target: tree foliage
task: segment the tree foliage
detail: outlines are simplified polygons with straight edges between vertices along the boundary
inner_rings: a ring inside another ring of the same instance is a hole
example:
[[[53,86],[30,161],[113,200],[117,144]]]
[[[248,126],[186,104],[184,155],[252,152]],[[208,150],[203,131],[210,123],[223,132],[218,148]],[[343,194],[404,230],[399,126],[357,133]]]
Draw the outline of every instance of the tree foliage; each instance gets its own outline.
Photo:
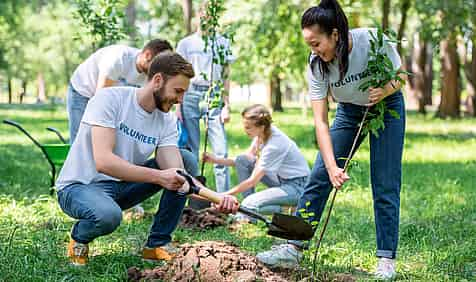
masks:
[[[99,48],[116,43],[120,40],[127,37],[125,15],[124,10],[127,4],[122,0],[75,0],[77,7],[77,13],[74,15],[80,20],[82,25],[88,33],[92,40],[94,49]]]

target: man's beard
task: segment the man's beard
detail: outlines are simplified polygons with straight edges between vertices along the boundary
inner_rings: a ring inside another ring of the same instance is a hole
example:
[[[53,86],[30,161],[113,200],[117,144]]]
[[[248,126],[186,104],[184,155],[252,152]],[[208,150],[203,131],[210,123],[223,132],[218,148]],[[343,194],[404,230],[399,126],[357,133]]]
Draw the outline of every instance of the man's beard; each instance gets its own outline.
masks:
[[[175,102],[174,102],[170,99],[165,98],[165,86],[163,86],[153,92],[154,99],[156,106],[156,108],[163,112],[167,112],[170,111],[171,107],[170,106],[167,110],[166,106],[167,104],[170,105],[175,104]]]

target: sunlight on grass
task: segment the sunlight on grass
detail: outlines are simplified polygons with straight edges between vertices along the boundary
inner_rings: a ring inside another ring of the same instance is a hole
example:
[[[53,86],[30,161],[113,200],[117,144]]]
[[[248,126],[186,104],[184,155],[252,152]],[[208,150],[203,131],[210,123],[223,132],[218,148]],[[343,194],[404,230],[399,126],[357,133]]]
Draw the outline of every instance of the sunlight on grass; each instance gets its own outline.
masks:
[[[398,280],[417,281],[472,281],[476,274],[476,235],[476,200],[476,124],[473,119],[452,121],[421,117],[409,113],[404,155],[401,206]],[[49,187],[48,164],[37,147],[15,128],[0,124],[0,227],[0,280],[11,281],[125,281],[127,268],[133,266],[152,268],[153,264],[142,262],[139,254],[146,240],[152,220],[150,216],[143,220],[124,221],[114,233],[97,239],[91,245],[91,251],[94,256],[89,266],[83,269],[72,268],[65,257],[65,246],[69,239],[69,231],[74,221],[61,211],[55,198],[48,195]],[[372,195],[369,177],[369,143],[365,140],[354,158],[355,162],[350,172],[351,179],[337,195],[335,206],[321,249],[319,270],[331,273],[349,273],[360,281],[367,281],[375,266],[375,232]],[[266,227],[261,223],[257,225],[246,225],[235,231],[229,231],[227,227],[205,230],[176,229],[173,240],[180,244],[209,240],[222,241],[237,245],[243,250],[252,254],[269,249],[273,244],[285,242],[266,235]],[[44,129],[48,126],[55,126],[68,137],[65,109],[61,107],[10,107],[1,105],[0,116],[18,121],[41,143],[58,142],[56,136]],[[299,108],[273,114],[274,123],[296,141],[311,166],[317,154],[311,113],[304,119]],[[233,112],[232,123],[227,125],[230,156],[236,156],[249,146],[250,140],[243,133],[239,112]],[[143,203],[147,212],[154,214],[161,196],[157,195]],[[206,172],[209,181],[213,184],[212,167],[207,165]],[[304,263],[305,268],[311,267],[310,249]],[[231,168],[233,184],[237,180],[235,171]],[[261,184],[257,190],[265,188]]]

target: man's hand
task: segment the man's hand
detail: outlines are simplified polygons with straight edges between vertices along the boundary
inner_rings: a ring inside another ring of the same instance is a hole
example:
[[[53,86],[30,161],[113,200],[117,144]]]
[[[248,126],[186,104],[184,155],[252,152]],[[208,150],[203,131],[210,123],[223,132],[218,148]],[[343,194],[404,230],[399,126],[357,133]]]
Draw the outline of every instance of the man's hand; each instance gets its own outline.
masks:
[[[170,168],[168,169],[162,170],[158,170],[160,173],[156,182],[161,186],[167,189],[172,191],[176,191],[182,188],[182,187],[186,181],[186,179],[175,172],[180,168]]]
[[[345,182],[351,178],[348,175],[343,169],[336,166],[335,167],[328,169],[328,172],[330,180],[332,184],[336,189],[340,189]]]
[[[222,108],[220,118],[223,124],[224,123],[228,123],[230,120],[231,119],[230,114],[230,110],[228,105],[226,105]]]
[[[228,195],[224,195],[221,201],[218,205],[215,205],[218,211],[222,213],[231,213],[235,214],[238,210],[239,206],[239,203],[236,197]]]

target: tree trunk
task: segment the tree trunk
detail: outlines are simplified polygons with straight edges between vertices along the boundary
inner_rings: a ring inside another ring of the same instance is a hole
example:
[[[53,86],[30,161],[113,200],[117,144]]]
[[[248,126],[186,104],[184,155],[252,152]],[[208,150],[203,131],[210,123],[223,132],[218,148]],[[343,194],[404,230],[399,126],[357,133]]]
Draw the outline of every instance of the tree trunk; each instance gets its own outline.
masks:
[[[448,37],[441,42],[441,76],[442,74],[441,101],[436,116],[442,118],[450,117],[455,118],[459,117],[460,113],[460,98],[459,75],[459,64],[457,50],[457,42],[455,33],[451,33]]]
[[[466,102],[466,111],[471,117],[476,117],[476,29],[475,31],[476,23],[476,15],[474,12],[472,16],[473,31],[471,43],[472,47],[471,55],[471,59],[470,61],[466,55],[465,58],[465,73],[467,80],[467,88],[468,96]],[[476,1],[473,1],[473,7],[476,7]],[[466,47],[469,49],[469,46]]]
[[[398,43],[397,44],[397,49],[399,54],[402,55],[402,41],[404,34],[408,13],[408,11],[411,5],[411,1],[409,0],[404,0],[401,4],[401,20],[398,31],[397,36]]]
[[[424,81],[425,83],[424,92],[424,96],[423,100],[425,105],[432,105],[433,78],[433,51],[432,44],[434,44],[430,41],[426,41],[425,43],[426,47],[426,64],[424,69],[425,71]]]
[[[413,74],[412,76],[412,83],[411,85],[413,94],[418,103],[418,113],[426,114],[425,105],[432,105],[432,88],[433,72],[431,43],[428,41],[418,36],[415,35],[412,53],[412,61],[411,70]]]
[[[12,104],[12,92],[13,94],[12,85],[12,79],[10,75],[8,75],[8,100],[8,104]]]
[[[275,71],[273,71],[271,76],[270,83],[270,92],[271,103],[273,111],[281,112],[283,111],[282,102],[281,82],[281,78],[279,76],[279,72]]]
[[[192,28],[191,24],[192,20],[192,0],[182,0],[182,6],[184,17],[184,22],[187,34],[187,35],[192,33]]]
[[[27,82],[26,80],[22,80],[22,83],[21,92],[19,96],[19,103],[22,104],[23,102],[24,97],[26,96],[27,88]]]
[[[391,0],[383,0],[382,19],[382,28],[384,31],[389,28],[389,19],[391,3]]]
[[[126,10],[127,24],[128,24],[127,33],[128,33],[130,42],[134,43],[136,39],[136,28],[135,24],[136,20],[136,11],[135,0],[129,0]]]
[[[37,103],[44,103],[44,102],[46,99],[46,94],[45,81],[44,81],[42,73],[39,73],[37,77],[38,88],[37,89]]]

